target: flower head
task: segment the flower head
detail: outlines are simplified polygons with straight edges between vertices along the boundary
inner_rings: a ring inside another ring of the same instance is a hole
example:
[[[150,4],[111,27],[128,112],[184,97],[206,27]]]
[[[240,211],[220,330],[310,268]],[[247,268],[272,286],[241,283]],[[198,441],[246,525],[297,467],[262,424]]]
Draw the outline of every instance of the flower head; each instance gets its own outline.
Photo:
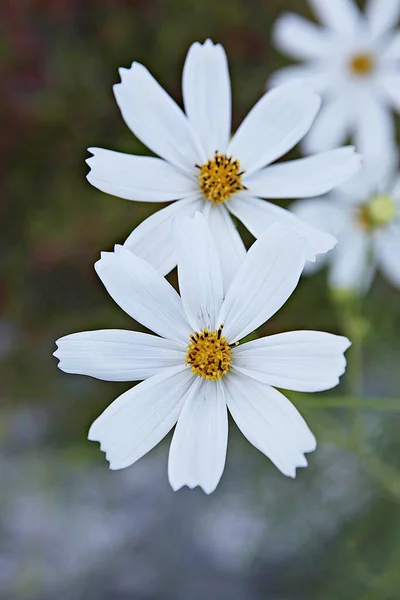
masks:
[[[394,142],[394,121],[391,113],[393,109],[398,111],[400,106],[400,30],[393,31],[400,15],[400,2],[396,0],[369,0],[366,5],[365,15],[361,13],[353,0],[308,0],[322,24],[322,28],[294,14],[286,13],[277,20],[274,35],[275,43],[282,51],[304,62],[304,64],[285,68],[273,75],[271,83],[275,85],[300,79],[308,83],[323,96],[324,104],[311,131],[305,140],[305,149],[310,152],[325,151],[338,146],[351,135],[355,136],[356,147],[365,155],[386,151],[388,146],[392,147]]]
[[[217,240],[225,289],[245,256],[245,248],[231,218],[231,214],[241,220],[254,236],[259,237],[273,222],[282,221],[307,238],[306,257],[313,261],[316,255],[328,251],[336,244],[333,237],[309,227],[289,212],[260,198],[276,199],[306,197],[324,193],[347,180],[360,169],[360,159],[351,146],[311,157],[270,166],[297,144],[309,130],[320,107],[320,97],[303,85],[287,85],[266,94],[255,105],[231,139],[231,90],[227,60],[223,47],[208,40],[202,45],[195,42],[190,48],[184,65],[182,86],[185,113],[159,85],[145,67],[135,61],[129,69],[120,69],[121,83],[114,86],[114,93],[124,119],[134,134],[160,158],[129,155],[98,148],[89,148],[93,155],[87,162],[91,169],[87,180],[100,190],[129,200],[157,202],[175,201],[147,219],[135,229],[126,241],[125,246],[149,262],[165,275],[177,264],[170,227],[174,217],[203,212]]]
[[[320,267],[326,262],[330,263],[329,282],[333,288],[365,293],[369,288],[378,267],[396,287],[400,287],[400,176],[392,158],[387,156],[368,161],[362,172],[344,186],[323,197],[300,201],[291,206],[295,213],[311,224],[332,233],[338,237],[339,243],[330,256],[319,258],[314,268]]]
[[[113,381],[145,380],[115,400],[91,426],[88,439],[99,441],[113,470],[129,466],[154,447],[176,425],[169,453],[169,479],[173,488],[201,486],[208,494],[216,488],[224,470],[228,433],[227,408],[244,435],[287,476],[295,477],[296,468],[308,465],[304,455],[316,448],[315,438],[298,412],[285,396],[272,386],[302,391],[325,390],[336,385],[345,368],[344,352],[350,344],[346,338],[321,332],[301,331],[274,335],[238,345],[240,341],[276,313],[295,289],[305,263],[305,239],[278,224],[274,225],[251,247],[225,295],[218,252],[205,217],[197,213],[194,219],[185,217],[174,225],[180,294],[149,264],[123,247],[117,246],[114,253],[104,253],[96,265],[97,272],[112,298],[133,318],[158,335],[152,335],[130,331],[104,330],[72,334],[57,340],[59,368],[68,373],[78,373]]]

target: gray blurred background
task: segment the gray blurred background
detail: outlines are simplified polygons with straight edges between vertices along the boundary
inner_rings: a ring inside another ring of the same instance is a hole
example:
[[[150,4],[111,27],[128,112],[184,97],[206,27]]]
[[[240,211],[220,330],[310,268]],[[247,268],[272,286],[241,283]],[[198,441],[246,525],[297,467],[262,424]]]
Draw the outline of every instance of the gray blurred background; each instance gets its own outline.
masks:
[[[117,199],[95,190],[85,181],[87,146],[98,146],[134,153],[147,153],[123,123],[110,88],[118,79],[117,67],[143,61],[173,97],[180,101],[180,75],[185,54],[191,42],[209,37],[224,44],[229,57],[233,87],[235,128],[264,90],[266,79],[275,69],[287,63],[270,45],[271,25],[284,9],[312,16],[304,0],[0,0],[1,177],[0,378],[0,595],[3,600],[266,600],[398,600],[400,596],[400,407],[399,392],[400,326],[399,293],[378,277],[362,309],[368,333],[363,349],[362,401],[348,396],[346,378],[338,389],[321,396],[296,395],[293,399],[319,440],[319,447],[295,481],[287,480],[231,426],[226,472],[216,492],[208,497],[198,490],[173,493],[167,482],[168,439],[130,469],[112,473],[97,445],[85,440],[90,423],[130,384],[113,384],[60,373],[52,356],[55,339],[70,332],[100,328],[136,328],[107,295],[92,269],[100,251],[110,249],[157,207]],[[303,280],[288,305],[263,329],[262,334],[305,328],[345,333],[322,274]]]

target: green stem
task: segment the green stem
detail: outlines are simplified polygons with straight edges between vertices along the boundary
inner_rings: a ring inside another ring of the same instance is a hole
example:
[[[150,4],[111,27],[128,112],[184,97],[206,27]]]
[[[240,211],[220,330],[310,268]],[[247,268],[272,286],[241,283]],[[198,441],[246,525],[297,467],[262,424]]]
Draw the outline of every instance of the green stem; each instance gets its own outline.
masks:
[[[352,293],[339,291],[333,291],[332,295],[341,324],[345,333],[352,343],[352,346],[348,354],[347,381],[349,394],[358,397],[363,395],[363,343],[368,331],[368,325],[362,311],[362,300],[360,296]]]
[[[342,326],[344,331],[352,343],[352,347],[349,351],[348,358],[347,376],[346,380],[349,394],[354,398],[353,409],[353,430],[356,443],[362,445],[364,438],[364,424],[361,416],[363,389],[363,343],[365,338],[368,333],[368,324],[364,317],[362,310],[362,298],[358,294],[340,291],[333,291],[333,296]]]
[[[349,336],[352,342],[351,348],[349,352],[347,371],[348,390],[350,394],[356,398],[362,397],[363,393],[363,338],[354,332]]]

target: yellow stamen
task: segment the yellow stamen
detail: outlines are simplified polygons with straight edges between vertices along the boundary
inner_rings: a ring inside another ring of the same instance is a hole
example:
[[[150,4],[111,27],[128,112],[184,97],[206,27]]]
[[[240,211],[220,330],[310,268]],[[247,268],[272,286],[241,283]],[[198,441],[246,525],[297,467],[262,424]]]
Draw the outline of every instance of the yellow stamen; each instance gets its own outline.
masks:
[[[375,67],[375,56],[367,52],[354,55],[349,62],[349,67],[353,74],[355,74],[358,76],[363,76],[370,75],[374,71]]]
[[[372,231],[387,226],[391,221],[395,219],[397,212],[396,205],[392,198],[386,195],[377,195],[359,209],[358,220],[359,224],[365,229]]]
[[[232,348],[235,344],[232,347],[222,335],[223,324],[217,331],[209,331],[205,328],[201,333],[195,332],[190,336],[190,342],[187,348],[186,361],[191,367],[193,373],[207,380],[219,380],[230,370],[232,362],[232,355],[231,357]]]
[[[240,165],[239,161],[220,153],[216,152],[213,159],[209,159],[207,162],[200,166],[196,165],[199,169],[199,186],[204,196],[214,204],[220,204],[229,199],[231,195],[247,188],[240,182],[245,171],[240,171]]]

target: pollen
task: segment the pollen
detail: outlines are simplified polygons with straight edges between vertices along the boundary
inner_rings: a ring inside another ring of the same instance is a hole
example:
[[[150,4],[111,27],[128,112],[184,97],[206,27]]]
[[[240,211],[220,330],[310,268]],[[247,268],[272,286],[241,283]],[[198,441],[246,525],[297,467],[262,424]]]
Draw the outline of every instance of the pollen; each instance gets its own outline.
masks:
[[[397,217],[397,208],[395,202],[390,196],[384,195],[377,195],[359,209],[358,217],[358,221],[362,228],[372,231],[385,227]]]
[[[363,76],[370,75],[374,71],[375,67],[375,57],[371,54],[366,52],[354,55],[349,62],[349,67],[352,73],[358,76]]]
[[[186,363],[190,365],[193,373],[207,380],[219,380],[227,374],[231,367],[232,361],[232,349],[236,344],[230,345],[224,336],[222,335],[223,325],[221,325],[218,330],[213,331],[209,331],[205,328],[201,333],[195,332],[191,335],[186,356]]]
[[[221,153],[215,152],[214,158],[209,160],[201,166],[197,165],[199,172],[199,186],[204,196],[214,204],[220,204],[226,201],[234,194],[242,190],[248,189],[242,183],[242,177],[245,171],[241,171],[240,165],[239,161],[230,156],[229,157]]]

